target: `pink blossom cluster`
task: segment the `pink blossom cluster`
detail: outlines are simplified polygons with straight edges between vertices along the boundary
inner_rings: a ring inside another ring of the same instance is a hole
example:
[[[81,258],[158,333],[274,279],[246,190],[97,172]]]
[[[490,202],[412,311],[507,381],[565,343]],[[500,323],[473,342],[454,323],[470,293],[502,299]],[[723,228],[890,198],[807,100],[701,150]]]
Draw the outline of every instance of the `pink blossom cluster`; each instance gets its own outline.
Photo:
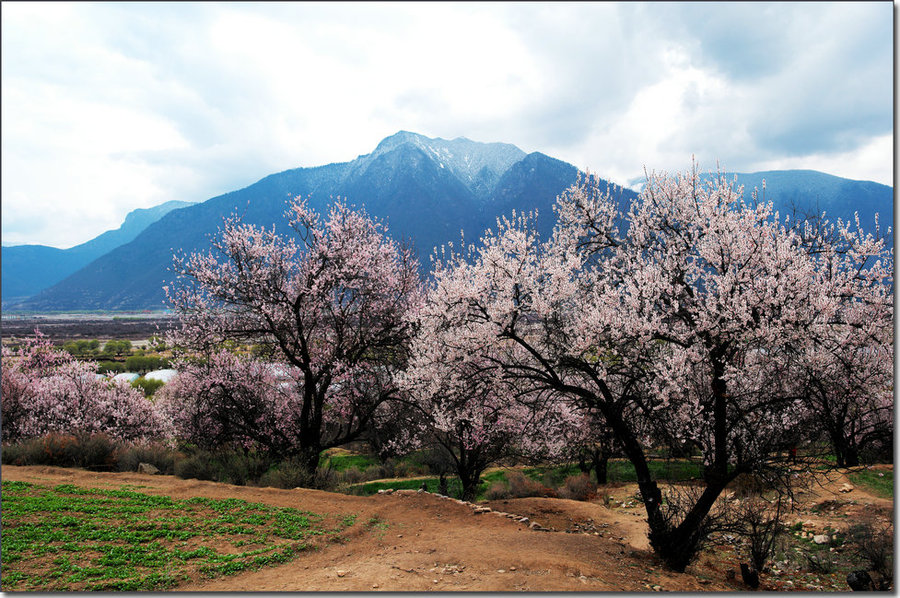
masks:
[[[175,258],[177,277],[167,294],[183,324],[171,342],[212,356],[227,342],[259,344],[270,348],[274,360],[291,372],[291,388],[277,398],[281,406],[271,416],[268,441],[304,454],[314,470],[320,450],[356,439],[366,430],[380,404],[397,394],[390,371],[402,362],[410,325],[405,315],[419,300],[419,268],[410,251],[389,238],[379,222],[337,200],[323,217],[299,197],[291,202],[286,216],[294,233],[290,236],[243,223],[238,217],[227,218],[209,253]],[[242,363],[238,369],[257,381],[254,365]],[[233,379],[232,387],[252,389],[248,385]],[[247,422],[245,434],[253,427]]]
[[[251,358],[243,358],[224,350],[214,354],[207,360],[183,359],[175,364],[179,374],[156,393],[157,410],[171,423],[175,437],[208,449],[225,447],[258,448],[279,455],[289,454],[299,425],[301,404],[293,376],[297,374]]]
[[[833,385],[827,403],[834,406],[837,394],[858,405],[866,392],[877,407],[864,410],[887,418],[892,388],[893,254],[880,240],[844,222],[793,225],[754,193],[749,198],[722,174],[705,180],[695,170],[676,176],[650,174],[642,195],[624,213],[609,189],[604,190],[589,176],[563,194],[556,204],[558,223],[549,239],[539,239],[529,214],[502,219],[475,244],[441,255],[424,304],[415,313],[418,332],[402,383],[424,406],[456,396],[463,404],[454,404],[432,425],[448,427],[456,413],[477,412],[489,403],[528,419],[528,410],[517,409],[537,397],[602,414],[602,423],[635,467],[651,525],[651,543],[676,566],[719,493],[736,475],[773,466],[807,434],[822,407],[810,398],[813,384],[837,377],[854,379],[857,393],[847,393],[852,384]],[[654,443],[671,443],[699,450],[706,466],[706,490],[679,523],[662,511],[660,491],[647,466],[647,455]],[[499,430],[509,422],[498,417],[489,424]],[[552,426],[537,426],[538,433],[556,434]]]
[[[99,377],[94,373],[96,365],[89,362],[79,362],[67,353],[55,350],[47,338],[39,334],[18,351],[2,348],[2,429],[4,442],[43,436],[50,433],[83,434],[103,433],[114,439],[126,441],[140,441],[167,436],[168,426],[141,391],[122,381]]]

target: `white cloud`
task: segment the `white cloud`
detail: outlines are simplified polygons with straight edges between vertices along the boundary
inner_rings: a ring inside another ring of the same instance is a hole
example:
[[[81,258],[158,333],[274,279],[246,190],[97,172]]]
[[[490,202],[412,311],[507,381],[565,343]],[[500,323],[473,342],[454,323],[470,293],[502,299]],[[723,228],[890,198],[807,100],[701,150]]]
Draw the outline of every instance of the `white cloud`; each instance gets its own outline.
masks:
[[[118,225],[129,210],[176,199],[197,201],[247,185],[274,171],[352,159],[373,149],[380,139],[402,129],[438,136],[514,143],[526,151],[541,151],[624,183],[643,168],[684,170],[693,155],[712,168],[716,159],[729,169],[814,168],[853,178],[892,182],[892,7],[876,3],[646,3],[397,4],[391,3],[158,3],[3,3],[2,8],[2,147],[3,241],[71,246]]]

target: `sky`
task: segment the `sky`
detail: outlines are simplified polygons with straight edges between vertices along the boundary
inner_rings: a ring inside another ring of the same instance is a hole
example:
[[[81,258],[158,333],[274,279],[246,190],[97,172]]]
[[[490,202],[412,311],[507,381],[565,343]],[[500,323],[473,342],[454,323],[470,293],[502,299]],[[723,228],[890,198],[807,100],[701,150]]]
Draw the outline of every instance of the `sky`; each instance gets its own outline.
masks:
[[[539,151],[625,185],[647,170],[675,172],[689,169],[693,158],[703,170],[753,171],[804,168],[893,185],[893,4],[889,2],[781,3],[255,3],[1,3],[0,8],[2,147],[2,244],[34,243],[69,248],[119,226],[129,211],[175,200],[200,201],[249,185],[269,174],[297,167],[348,161],[373,150],[380,140],[402,129],[437,138],[513,143],[526,152]]]

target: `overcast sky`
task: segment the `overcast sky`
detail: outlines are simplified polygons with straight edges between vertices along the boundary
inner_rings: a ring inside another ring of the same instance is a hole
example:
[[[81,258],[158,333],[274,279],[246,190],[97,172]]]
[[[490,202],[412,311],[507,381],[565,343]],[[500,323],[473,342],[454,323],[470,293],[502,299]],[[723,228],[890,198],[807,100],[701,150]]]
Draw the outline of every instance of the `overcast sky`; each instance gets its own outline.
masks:
[[[402,129],[449,139],[461,136],[477,141],[514,143],[526,152],[539,151],[624,184],[648,169],[678,171],[689,168],[693,154],[705,171],[720,166],[738,172],[807,167],[850,178],[893,184],[893,6],[890,2],[805,3],[580,3],[466,4],[2,3],[2,243],[38,243],[67,248],[120,225],[128,211],[173,199],[199,201],[248,185],[275,171],[349,160],[372,151],[381,139]]]

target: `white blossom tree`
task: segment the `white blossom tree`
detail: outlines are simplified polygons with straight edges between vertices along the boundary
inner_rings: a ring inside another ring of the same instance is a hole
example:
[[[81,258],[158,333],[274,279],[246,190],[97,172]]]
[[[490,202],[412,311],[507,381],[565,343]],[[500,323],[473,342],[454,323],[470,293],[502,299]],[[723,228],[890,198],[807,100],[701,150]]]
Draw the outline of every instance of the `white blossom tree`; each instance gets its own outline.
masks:
[[[174,341],[195,350],[212,353],[226,341],[268,346],[275,358],[293,373],[298,401],[293,451],[311,471],[317,467],[320,451],[360,437],[378,404],[392,397],[396,390],[387,371],[403,362],[409,329],[405,314],[417,302],[419,283],[418,266],[410,251],[386,236],[384,227],[361,211],[336,200],[324,218],[311,209],[305,200],[297,199],[292,202],[287,215],[294,234],[287,238],[255,226],[244,224],[236,217],[227,219],[210,252],[175,259],[176,280],[166,292],[183,324]]]

